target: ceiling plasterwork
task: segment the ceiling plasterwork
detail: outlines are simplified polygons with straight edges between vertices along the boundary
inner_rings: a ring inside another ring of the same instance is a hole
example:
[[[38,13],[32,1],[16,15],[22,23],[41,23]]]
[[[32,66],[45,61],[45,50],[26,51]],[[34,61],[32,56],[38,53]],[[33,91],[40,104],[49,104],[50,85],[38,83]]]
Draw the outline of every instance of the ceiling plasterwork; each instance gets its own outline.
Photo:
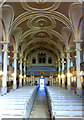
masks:
[[[28,11],[32,10],[36,11],[34,10],[46,10],[44,11],[48,10],[52,10],[52,11],[57,9],[59,7],[60,3],[61,2],[55,2],[55,0],[52,1],[54,2],[49,2],[46,0],[46,2],[43,2],[36,0],[33,2],[29,2],[26,0],[23,1],[23,0],[22,1],[24,2],[21,2],[22,7],[26,10]]]
[[[24,42],[24,39],[31,34],[31,35],[36,33],[41,32],[45,32],[49,34],[50,34],[50,35],[52,39],[52,35],[56,36],[59,40],[59,41],[63,42],[63,38],[62,38],[61,34],[60,34],[57,32],[53,30],[52,31],[50,30],[46,31],[48,30],[39,30],[33,31],[29,30],[31,31],[26,31],[22,36],[20,39],[21,39],[21,42],[20,43]],[[33,36],[34,36],[35,35],[33,35]]]
[[[65,25],[72,30],[73,30],[72,24],[71,23],[69,19],[64,15],[58,12],[54,11],[38,11],[36,12],[26,12],[17,17],[14,21],[11,27],[11,29],[14,29],[18,26],[23,22],[28,19],[30,19],[30,17],[33,17],[41,15],[44,16],[42,15],[46,16],[45,15],[49,17],[50,18],[52,18],[61,22]]]
[[[52,39],[53,37],[53,35],[48,32],[44,30],[39,30],[41,31],[37,31],[31,34],[31,39],[42,38],[47,38],[45,37],[50,38]]]
[[[38,15],[34,17],[32,17],[28,20],[27,24],[30,29],[39,28],[37,29],[41,28],[52,29],[54,29],[56,25],[56,21],[50,17],[45,15]]]

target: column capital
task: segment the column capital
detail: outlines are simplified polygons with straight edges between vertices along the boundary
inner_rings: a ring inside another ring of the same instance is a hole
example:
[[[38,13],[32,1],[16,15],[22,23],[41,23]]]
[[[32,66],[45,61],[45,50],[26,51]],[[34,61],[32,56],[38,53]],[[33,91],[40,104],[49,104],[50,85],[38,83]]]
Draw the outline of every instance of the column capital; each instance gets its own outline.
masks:
[[[26,61],[25,57],[24,59],[23,59],[25,63]]]
[[[80,49],[75,49],[75,51],[82,51],[81,47]]]
[[[67,50],[64,52],[68,53],[71,53],[71,50]]]
[[[7,49],[2,49],[2,52],[6,51],[9,52],[9,50]]]
[[[19,59],[17,57],[13,57],[13,59]]]
[[[10,42],[8,41],[0,41],[0,44],[8,44]]]
[[[70,59],[72,58],[67,56],[66,59]]]
[[[13,53],[18,53],[18,51],[16,50],[14,51],[11,52]]]
[[[61,63],[65,63],[65,61],[61,61]]]
[[[82,43],[84,41],[82,40],[74,40],[75,43]]]
[[[59,57],[63,59],[66,57],[64,56]]]

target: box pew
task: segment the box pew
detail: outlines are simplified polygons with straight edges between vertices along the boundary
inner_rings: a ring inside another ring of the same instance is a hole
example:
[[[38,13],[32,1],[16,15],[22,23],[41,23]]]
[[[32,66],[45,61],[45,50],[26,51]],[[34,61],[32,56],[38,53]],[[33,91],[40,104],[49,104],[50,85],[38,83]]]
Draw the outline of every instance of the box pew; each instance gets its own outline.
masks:
[[[75,94],[72,94],[74,93],[68,91],[61,88],[62,89],[55,87],[47,87],[46,91],[47,93],[47,97],[49,108],[51,113],[51,117],[53,120],[53,118],[57,120],[62,120],[60,119],[65,120],[76,120],[77,118],[81,120],[82,116],[82,112],[84,112],[83,107],[84,107],[83,98],[81,98]]]
[[[82,114],[83,116],[82,111],[56,111],[58,112],[54,112],[54,118],[57,120],[83,120],[84,115],[83,117]]]
[[[37,86],[32,87],[32,90],[31,88],[27,86],[28,87],[25,87],[18,89],[3,96],[0,96],[0,117],[2,118],[6,118],[4,117],[9,118],[24,118],[22,119],[26,118],[25,119],[29,118],[30,113],[35,99],[37,92]]]

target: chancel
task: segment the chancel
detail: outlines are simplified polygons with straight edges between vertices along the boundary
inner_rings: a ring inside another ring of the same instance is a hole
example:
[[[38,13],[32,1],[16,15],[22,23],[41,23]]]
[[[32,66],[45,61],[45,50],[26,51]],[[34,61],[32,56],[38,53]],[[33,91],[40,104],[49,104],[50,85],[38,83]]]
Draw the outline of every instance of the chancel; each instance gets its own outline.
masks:
[[[55,0],[0,0],[0,119],[11,119],[16,118],[21,120],[34,119],[71,120],[84,120],[84,100],[83,102],[84,94],[84,0],[59,0],[61,1]]]

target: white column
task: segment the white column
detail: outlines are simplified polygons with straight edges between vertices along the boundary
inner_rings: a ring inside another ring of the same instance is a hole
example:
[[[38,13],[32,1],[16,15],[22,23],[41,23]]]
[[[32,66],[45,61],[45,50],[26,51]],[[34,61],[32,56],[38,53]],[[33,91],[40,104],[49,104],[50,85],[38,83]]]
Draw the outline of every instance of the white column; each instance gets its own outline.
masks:
[[[70,67],[70,53],[71,52],[67,51],[67,89],[70,90],[71,90],[71,83],[70,76],[71,78],[70,73],[70,69],[69,71]]]
[[[8,41],[7,41],[3,43],[4,47],[3,52],[4,52],[3,59],[3,78],[2,83],[1,94],[3,95],[7,93],[7,68],[8,54]]]
[[[64,57],[62,57],[62,87],[65,88],[65,81],[64,68]]]
[[[2,45],[0,43],[0,69],[2,72]]]
[[[76,70],[77,84],[77,93],[78,95],[82,95],[82,88],[81,81],[80,68],[80,58],[81,60],[80,55],[80,50],[81,52],[80,43],[83,41],[81,40],[75,40],[76,44],[76,57],[77,55],[76,62]]]
[[[2,44],[0,44],[0,73],[1,71],[0,76],[0,93],[1,93],[2,81],[2,74],[3,76],[2,69]]]
[[[32,77],[33,85],[34,87],[34,74]]]
[[[26,77],[26,85],[28,85],[29,79],[29,77]]]
[[[60,75],[60,58],[59,60],[59,64],[58,62],[59,66],[59,72],[58,76],[59,82],[59,86],[61,86],[61,82]]]
[[[20,57],[20,69],[19,82],[19,87],[22,87],[22,57]]]
[[[52,80],[50,75],[49,79],[50,83],[50,87],[52,84]]]
[[[17,79],[17,55],[18,51],[13,51],[14,55],[13,60],[14,58],[14,68],[13,81],[13,89],[16,89],[17,87],[16,83],[17,85],[16,77]]]
[[[26,63],[27,71],[27,86],[29,82],[28,71],[28,59]]]
[[[53,76],[50,77],[52,77],[51,79],[52,83],[52,87],[53,85]]]
[[[24,85],[26,85],[26,59],[24,59]]]

